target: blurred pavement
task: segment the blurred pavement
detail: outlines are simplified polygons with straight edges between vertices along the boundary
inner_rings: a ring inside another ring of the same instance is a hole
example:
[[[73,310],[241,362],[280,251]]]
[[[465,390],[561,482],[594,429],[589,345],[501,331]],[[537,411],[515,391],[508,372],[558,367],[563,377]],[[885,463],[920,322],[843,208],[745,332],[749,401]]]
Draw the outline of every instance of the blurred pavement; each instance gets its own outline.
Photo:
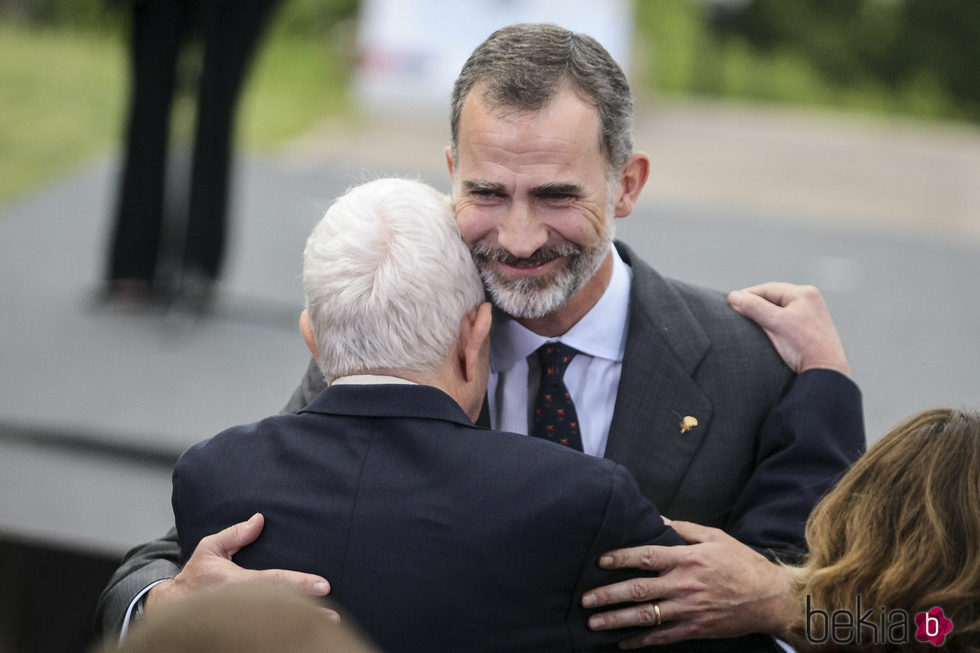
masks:
[[[354,183],[385,174],[412,174],[449,191],[442,150],[449,138],[443,115],[408,126],[364,120],[356,126],[327,123],[273,154],[244,156],[235,178],[233,238],[222,293],[213,315],[196,321],[185,315],[110,311],[94,302],[113,200],[115,161],[104,158],[32,195],[0,208],[0,433],[0,532],[112,554],[161,534],[169,524],[169,467],[180,450],[229,426],[276,413],[300,379],[308,356],[295,325],[302,303],[300,258],[304,239],[332,198]],[[865,120],[743,106],[679,103],[658,105],[637,121],[636,148],[652,154],[653,175],[634,215],[619,222],[619,234],[663,274],[726,290],[773,279],[815,284],[823,290],[865,394],[868,434],[873,440],[909,413],[938,404],[980,408],[980,194],[980,129]]]

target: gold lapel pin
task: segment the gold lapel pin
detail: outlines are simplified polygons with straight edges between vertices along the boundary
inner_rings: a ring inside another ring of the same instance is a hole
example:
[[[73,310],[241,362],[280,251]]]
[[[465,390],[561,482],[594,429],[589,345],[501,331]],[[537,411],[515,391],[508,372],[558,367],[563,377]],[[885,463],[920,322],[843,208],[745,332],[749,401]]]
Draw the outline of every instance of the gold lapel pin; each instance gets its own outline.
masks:
[[[692,430],[698,426],[698,421],[695,417],[689,416],[685,416],[680,423],[680,429],[682,434],[687,433]]]

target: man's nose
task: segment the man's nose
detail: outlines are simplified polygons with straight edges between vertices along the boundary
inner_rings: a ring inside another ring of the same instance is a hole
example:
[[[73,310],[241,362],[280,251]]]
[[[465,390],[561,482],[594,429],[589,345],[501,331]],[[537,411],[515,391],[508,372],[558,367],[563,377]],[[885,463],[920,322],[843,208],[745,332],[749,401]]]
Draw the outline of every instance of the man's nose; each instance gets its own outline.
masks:
[[[497,236],[499,245],[515,257],[522,258],[530,257],[535,251],[547,243],[548,235],[546,227],[536,217],[530,207],[526,203],[515,201],[509,207],[502,222],[499,226]]]

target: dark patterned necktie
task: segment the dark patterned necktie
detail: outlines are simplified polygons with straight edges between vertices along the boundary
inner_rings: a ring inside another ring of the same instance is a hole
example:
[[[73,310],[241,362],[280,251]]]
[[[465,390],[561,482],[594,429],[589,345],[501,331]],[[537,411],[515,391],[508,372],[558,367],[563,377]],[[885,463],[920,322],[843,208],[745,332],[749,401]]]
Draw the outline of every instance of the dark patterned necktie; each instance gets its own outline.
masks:
[[[567,366],[578,351],[559,342],[552,342],[541,346],[536,352],[539,360],[541,373],[541,383],[535,406],[532,425],[532,435],[565,445],[580,451],[583,450],[578,420],[575,408],[563,379]]]

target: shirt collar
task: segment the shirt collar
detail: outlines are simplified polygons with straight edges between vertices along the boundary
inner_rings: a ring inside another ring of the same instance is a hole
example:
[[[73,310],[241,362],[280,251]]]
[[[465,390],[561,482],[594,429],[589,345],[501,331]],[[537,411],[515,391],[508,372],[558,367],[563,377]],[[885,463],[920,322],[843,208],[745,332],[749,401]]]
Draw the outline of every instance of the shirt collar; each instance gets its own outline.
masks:
[[[491,371],[497,373],[508,369],[518,362],[523,360],[548,340],[558,340],[589,356],[621,362],[624,354],[628,319],[631,271],[612,246],[613,268],[609,284],[596,304],[567,332],[558,338],[547,338],[531,331],[500,311],[495,311],[491,335]]]
[[[330,383],[330,385],[368,385],[391,384],[405,384],[418,385],[414,382],[398,377],[386,375],[366,374],[351,375],[339,377]]]

